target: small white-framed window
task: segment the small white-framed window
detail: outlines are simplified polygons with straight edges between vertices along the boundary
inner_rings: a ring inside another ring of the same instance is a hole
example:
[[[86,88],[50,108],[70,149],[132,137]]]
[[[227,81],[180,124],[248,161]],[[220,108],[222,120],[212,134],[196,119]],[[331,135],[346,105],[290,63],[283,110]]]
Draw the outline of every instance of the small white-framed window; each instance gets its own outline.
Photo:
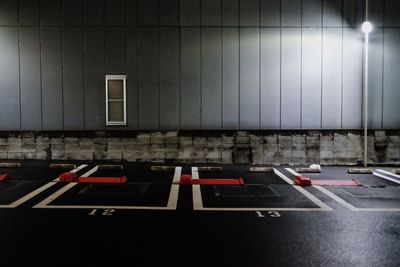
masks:
[[[106,100],[106,125],[126,125],[126,75],[106,75],[105,78]]]

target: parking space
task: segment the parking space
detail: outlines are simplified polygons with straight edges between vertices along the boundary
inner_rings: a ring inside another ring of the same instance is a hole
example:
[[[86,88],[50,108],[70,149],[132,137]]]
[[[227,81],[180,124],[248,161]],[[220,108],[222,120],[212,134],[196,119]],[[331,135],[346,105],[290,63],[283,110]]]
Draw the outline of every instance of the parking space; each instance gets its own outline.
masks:
[[[41,162],[38,164],[31,162],[26,162],[20,166],[22,167],[14,168],[0,168],[0,174],[5,175],[9,175],[9,178],[5,181],[0,182],[0,208],[14,208],[24,203],[37,195],[50,188],[57,185],[55,181],[61,173],[65,172],[65,169],[49,168],[49,163]],[[76,173],[88,165],[82,164],[74,169],[69,170]]]
[[[173,180],[180,176],[181,172],[181,167],[177,167],[167,171],[157,172],[151,170],[149,166],[135,167],[127,165],[120,168],[112,168],[100,169],[101,165],[93,164],[91,169],[82,175],[82,177],[94,177],[100,181],[112,177],[127,177],[127,183],[96,183],[98,182],[84,183],[74,182],[68,183],[39,203],[33,207],[36,208],[73,209],[133,209],[156,210],[175,210],[177,206],[177,202],[179,189],[179,185],[173,184]]]
[[[351,174],[347,173],[347,168],[343,167],[324,167],[321,173],[301,173],[313,180],[327,180],[348,181],[354,179],[356,179],[362,184],[357,186],[343,186],[337,185],[325,186],[315,185],[314,187],[348,209],[355,211],[391,211],[395,212],[400,211],[400,184],[395,175],[394,175],[389,172],[384,173],[379,170],[381,169],[374,169],[372,174],[365,174],[361,173]],[[293,176],[300,175],[290,168],[286,170]]]
[[[192,175],[197,179],[206,179],[217,178],[221,179],[236,178],[243,178],[244,185],[231,186],[217,185],[193,185],[193,201],[195,210],[232,211],[267,211],[271,210],[290,211],[328,211],[332,209],[307,191],[297,186],[293,185],[292,181],[276,168],[272,168],[272,172],[265,172],[258,173],[250,172],[249,167],[227,166],[220,171],[199,171],[196,167],[192,168]]]

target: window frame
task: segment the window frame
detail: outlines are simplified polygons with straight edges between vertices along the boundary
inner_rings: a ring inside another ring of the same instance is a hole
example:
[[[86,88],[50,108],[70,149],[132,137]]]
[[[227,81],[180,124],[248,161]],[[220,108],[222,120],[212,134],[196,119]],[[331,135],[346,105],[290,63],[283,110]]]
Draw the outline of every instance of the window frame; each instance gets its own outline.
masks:
[[[126,96],[126,81],[127,75],[105,75],[105,90],[106,118],[106,126],[122,126],[127,125],[127,121]],[[111,80],[122,80],[123,84],[123,100],[122,98],[123,104],[123,120],[121,121],[110,121],[109,118],[109,102],[111,102],[108,96],[108,81],[110,81]]]

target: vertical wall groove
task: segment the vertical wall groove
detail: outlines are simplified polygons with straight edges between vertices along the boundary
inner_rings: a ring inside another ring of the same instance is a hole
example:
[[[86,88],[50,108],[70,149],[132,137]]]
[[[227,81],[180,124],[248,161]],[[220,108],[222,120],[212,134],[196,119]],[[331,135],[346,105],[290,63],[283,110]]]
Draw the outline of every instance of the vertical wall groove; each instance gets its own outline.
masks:
[[[160,64],[160,24],[159,22],[160,18],[159,1],[161,0],[157,0],[157,52],[158,68],[157,73],[158,77],[158,129],[161,130],[161,85]]]
[[[220,53],[221,59],[220,57],[221,63],[221,73],[220,77],[221,79],[221,88],[220,86],[221,94],[221,102],[220,100],[221,106],[221,119],[220,128],[221,130],[224,129],[223,123],[224,119],[223,113],[224,107],[223,102],[224,104],[223,98],[224,100],[224,94],[223,90],[224,86],[223,75],[224,71],[223,66],[224,65],[223,62],[224,59],[223,54],[223,47],[224,43],[223,32],[223,0],[220,0],[220,7],[221,5],[220,14],[220,33],[221,37],[220,48]]]
[[[40,70],[40,100],[41,102],[40,107],[41,121],[41,125],[40,129],[43,130],[43,93],[42,88],[43,84],[42,77],[43,73],[42,75],[42,30],[41,11],[41,1],[38,1],[38,13],[39,19],[38,17],[39,29],[39,48],[40,54],[39,58]]]
[[[324,1],[321,0],[321,76],[320,99],[320,113],[321,111],[320,118],[320,128],[322,128],[323,122],[323,84],[324,86],[323,79],[323,75],[324,67],[323,69],[324,63],[324,56],[323,58],[324,52],[324,45],[323,47],[324,41],[324,32],[323,28],[324,24]]]
[[[182,65],[182,48],[182,30],[181,32],[182,27],[178,27],[179,43],[179,68],[179,130],[183,129],[182,128],[182,80],[181,76],[182,70],[181,71]],[[183,0],[178,0],[178,25],[181,26],[181,15],[182,17],[181,10],[181,1]]]
[[[137,95],[136,104],[137,111],[136,109],[137,119],[137,129],[140,129],[140,122],[139,109],[140,99],[139,80],[139,27],[138,22],[139,24],[138,14],[139,16],[138,7],[138,1],[140,0],[136,0],[136,4],[135,2],[136,7],[135,12],[136,12],[135,16],[136,40],[135,38],[136,44],[136,85]]]
[[[280,120],[279,127],[281,130],[282,126],[282,0],[280,0],[279,6],[279,10],[280,16],[279,14],[280,20],[280,67],[279,65],[280,71],[280,93],[279,97],[280,105],[279,104],[280,108],[279,122]]]
[[[62,115],[61,113],[62,119],[62,130],[66,129],[65,128],[65,124],[64,113],[65,115],[64,108],[64,74],[63,76],[64,70],[64,63],[63,46],[63,42],[64,26],[63,17],[62,6],[63,8],[62,1],[64,0],[61,0],[60,9],[60,22],[61,40],[60,45],[61,43],[61,97],[62,101],[61,106],[62,104]]]
[[[22,106],[21,87],[21,56],[20,39],[21,29],[20,22],[19,1],[17,1],[17,17],[18,25],[17,34],[18,54],[18,80],[19,84],[18,86],[19,94],[18,92],[19,98],[19,130],[22,131]]]
[[[301,7],[300,16],[300,39],[301,37],[300,44],[300,89],[300,100],[299,98],[300,104],[300,129],[304,128],[303,127],[303,102],[303,0],[301,0],[300,3]]]
[[[383,1],[383,6],[382,11],[383,9],[382,16],[382,60],[382,84],[381,103],[381,128],[384,128],[384,93],[385,85],[384,87],[385,73],[384,61],[385,55],[385,27],[384,27],[386,24],[385,19],[386,21],[385,17],[386,1]]]
[[[261,129],[261,115],[262,117],[261,108],[261,56],[262,58],[261,51],[261,0],[259,0],[258,3],[258,49],[258,59],[259,57],[258,64],[258,129]]]
[[[241,52],[240,54],[241,48],[241,14],[240,9],[241,11],[241,0],[238,0],[238,90],[238,128],[241,129],[241,84],[241,75],[240,77],[241,69]]]
[[[83,94],[83,119],[83,127],[86,131],[86,111],[85,107],[86,99],[86,94],[85,75],[85,37],[84,18],[84,1],[82,0],[81,3],[81,25],[82,51],[82,74]]]
[[[344,36],[343,23],[344,5],[344,0],[341,0],[341,102],[340,100],[341,108],[341,129],[343,129],[343,87],[344,83],[343,79],[344,77],[343,73],[344,69],[344,46]]]

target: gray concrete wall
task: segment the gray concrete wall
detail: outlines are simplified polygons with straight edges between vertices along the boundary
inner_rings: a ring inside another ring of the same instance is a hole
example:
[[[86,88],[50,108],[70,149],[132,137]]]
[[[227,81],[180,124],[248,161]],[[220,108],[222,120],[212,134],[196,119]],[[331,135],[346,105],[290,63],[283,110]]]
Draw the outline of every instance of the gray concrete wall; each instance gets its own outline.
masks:
[[[333,131],[303,131],[221,131],[205,132],[192,131],[144,132],[101,132],[35,133],[31,132],[3,134],[0,138],[0,159],[28,159],[51,160],[111,160],[137,162],[181,163],[266,164],[306,164],[317,163],[328,165],[354,164],[363,158],[363,139],[361,131],[349,131],[345,130]],[[369,163],[400,164],[400,130],[376,130],[369,132],[368,145]]]
[[[358,129],[362,127],[362,38],[360,27],[363,17],[363,0],[0,0],[0,131],[26,130],[200,130],[327,129]],[[400,2],[396,0],[370,0],[370,19],[376,26],[371,35],[370,59],[369,124],[373,129],[400,129],[400,118],[397,106],[400,101],[398,70],[400,66]],[[104,74],[127,74],[128,125],[123,127],[105,127]]]

